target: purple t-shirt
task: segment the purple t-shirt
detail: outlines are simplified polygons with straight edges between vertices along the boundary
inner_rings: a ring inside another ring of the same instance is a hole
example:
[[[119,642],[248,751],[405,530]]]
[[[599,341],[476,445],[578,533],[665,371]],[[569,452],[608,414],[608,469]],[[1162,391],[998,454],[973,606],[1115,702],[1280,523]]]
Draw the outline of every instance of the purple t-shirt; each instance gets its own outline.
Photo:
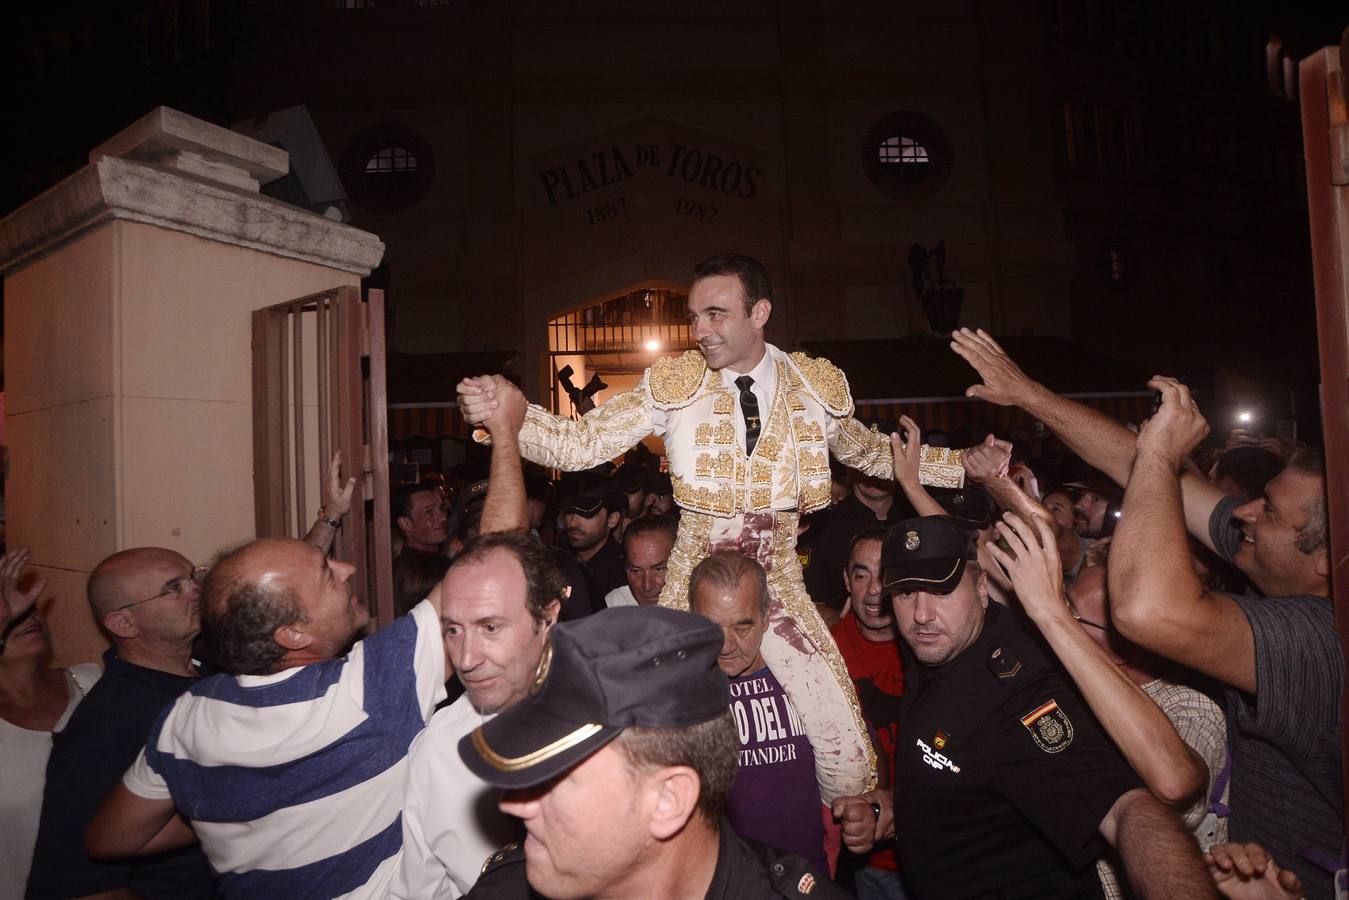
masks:
[[[803,856],[820,874],[827,875],[822,812],[813,750],[802,726],[783,689],[767,667],[730,680],[731,708],[739,734],[739,770],[727,802],[727,816],[739,835]]]

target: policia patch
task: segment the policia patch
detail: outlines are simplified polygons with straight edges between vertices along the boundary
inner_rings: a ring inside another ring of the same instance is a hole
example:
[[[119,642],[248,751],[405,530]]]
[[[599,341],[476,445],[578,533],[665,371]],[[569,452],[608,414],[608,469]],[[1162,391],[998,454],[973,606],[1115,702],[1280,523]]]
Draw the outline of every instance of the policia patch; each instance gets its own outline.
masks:
[[[1059,708],[1055,700],[1051,699],[1021,718],[1021,722],[1026,728],[1039,748],[1048,753],[1056,753],[1065,749],[1071,744],[1074,734],[1073,727],[1065,712]]]

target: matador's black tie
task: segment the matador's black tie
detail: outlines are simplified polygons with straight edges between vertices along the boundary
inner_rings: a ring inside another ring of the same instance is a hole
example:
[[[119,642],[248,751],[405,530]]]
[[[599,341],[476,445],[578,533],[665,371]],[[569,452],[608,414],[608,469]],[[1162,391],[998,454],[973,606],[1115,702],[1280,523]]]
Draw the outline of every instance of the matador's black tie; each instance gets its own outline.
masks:
[[[740,406],[745,422],[746,456],[751,455],[757,442],[761,429],[758,401],[751,388],[754,382],[750,375],[742,375],[736,379],[735,383],[740,390]]]

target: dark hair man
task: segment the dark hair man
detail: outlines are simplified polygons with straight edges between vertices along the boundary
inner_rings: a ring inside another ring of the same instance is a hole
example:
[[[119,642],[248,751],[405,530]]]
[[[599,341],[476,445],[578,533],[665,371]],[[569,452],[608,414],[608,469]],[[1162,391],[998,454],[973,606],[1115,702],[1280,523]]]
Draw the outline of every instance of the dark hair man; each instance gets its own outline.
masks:
[[[849,602],[848,594],[837,575],[845,566],[853,537],[865,529],[911,516],[913,510],[903,497],[896,502],[897,485],[892,477],[875,477],[848,470],[848,491],[842,500],[821,513],[820,518],[801,539],[800,546],[808,560],[805,566],[805,585],[812,599],[821,609],[822,616],[832,626]]]
[[[828,361],[784,352],[766,342],[764,333],[775,301],[772,283],[760,262],[738,254],[720,254],[696,265],[687,305],[691,332],[700,349],[654,362],[634,389],[610,398],[578,420],[563,419],[531,406],[521,433],[521,450],[532,462],[576,472],[616,457],[651,433],[663,435],[677,504],[683,511],[661,603],[684,608],[692,566],[714,549],[733,549],[755,557],[771,573],[772,625],[764,642],[763,654],[805,721],[822,771],[821,782],[826,796],[855,793],[874,784],[874,757],[851,682],[804,586],[795,545],[799,516],[825,508],[830,502],[829,455],[868,474],[892,478],[893,462],[888,439],[858,422],[845,376]],[[925,479],[954,484],[964,477],[956,456],[929,448],[922,465]],[[467,421],[477,421],[499,402],[494,391],[461,384],[459,405]]]
[[[625,585],[610,592],[605,598],[606,606],[656,605],[666,582],[668,560],[676,539],[677,522],[672,518],[654,513],[648,513],[637,518],[630,523],[623,536]]]
[[[524,821],[526,841],[492,858],[469,898],[525,896],[530,890],[549,898],[716,897],[841,897],[830,882],[810,872],[804,859],[740,838],[721,814],[736,774],[736,727],[728,706],[727,679],[715,662],[723,640],[720,629],[696,615],[657,607],[624,607],[555,627],[530,696],[460,740],[459,752],[470,769],[486,782],[505,789],[500,808]]]
[[[875,525],[858,533],[853,539],[842,575],[848,598],[848,612],[830,629],[855,685],[870,732],[875,736],[880,764],[880,788],[891,789],[894,784],[894,763],[898,738],[899,710],[904,687],[903,668],[891,603],[882,590],[881,549],[888,528]],[[884,846],[861,858],[853,874],[859,900],[903,897],[903,891],[893,847]]]
[[[562,501],[563,523],[574,558],[587,569],[594,579],[597,595],[601,598],[625,583],[622,546],[614,535],[626,508],[624,495],[615,484],[606,482],[575,493]]]
[[[907,689],[901,709],[892,820],[900,866],[908,886],[920,897],[1067,897],[1100,896],[1094,860],[1107,841],[1119,849],[1131,881],[1142,896],[1155,896],[1164,884],[1169,896],[1214,896],[1197,847],[1174,813],[1150,794],[1094,721],[1078,692],[1021,626],[1012,611],[987,601],[986,577],[977,563],[972,536],[947,517],[933,516],[902,521],[892,528],[882,548],[883,589],[892,599],[895,619],[904,643]],[[869,848],[871,817],[864,798],[835,801],[850,848]]]
[[[349,583],[355,567],[329,558],[307,543],[265,538],[226,555],[212,570],[205,585],[204,611],[213,658],[226,672],[193,685],[155,724],[146,746],[96,816],[85,838],[92,856],[104,858],[151,854],[199,840],[227,896],[384,896],[393,878],[403,837],[400,826],[407,750],[444,694],[445,656],[441,641],[442,586],[409,613],[352,646],[370,615]],[[489,489],[483,527],[522,527],[524,502],[515,436],[524,404],[503,404],[486,423],[494,433],[493,466],[512,466],[518,477]]]
[[[192,645],[201,628],[201,570],[177,552],[160,548],[136,548],[118,552],[99,562],[89,577],[87,593],[93,615],[113,645],[104,653],[104,673],[62,731],[54,735],[35,853],[26,896],[34,898],[70,898],[124,890],[146,898],[216,897],[213,874],[199,848],[191,847],[153,858],[97,862],[89,858],[84,846],[84,833],[99,806],[137,756],[160,713],[201,675],[192,658]]]
[[[804,728],[783,688],[764,662],[761,647],[768,625],[769,594],[765,572],[756,561],[727,550],[706,556],[694,569],[689,584],[690,610],[720,626],[724,638],[717,663],[730,680],[731,708],[735,719],[739,744],[740,771],[727,801],[727,816],[738,834],[796,853],[811,863],[817,875],[829,874],[824,847],[824,829],[815,757]]]
[[[441,617],[449,657],[466,694],[434,717],[409,750],[409,770],[403,813],[404,852],[391,896],[402,898],[457,896],[467,891],[481,872],[484,860],[503,844],[518,838],[519,823],[495,809],[495,792],[463,764],[454,749],[460,738],[527,696],[568,588],[550,550],[532,535],[522,531],[481,535],[470,542],[456,559],[446,579]]]
[[[391,499],[391,514],[402,538],[404,547],[430,553],[440,553],[449,536],[447,504],[438,484],[430,482],[424,482],[398,491]]]
[[[988,334],[962,329],[953,335],[953,348],[974,367],[983,381],[966,392],[997,404],[1020,406],[1052,429],[1083,459],[1126,487],[1120,522],[1112,542],[1109,583],[1113,621],[1123,635],[1148,650],[1213,677],[1228,687],[1225,707],[1232,758],[1230,839],[1260,844],[1297,874],[1311,896],[1329,896],[1344,840],[1340,739],[1344,665],[1330,600],[1324,464],[1318,450],[1302,452],[1249,503],[1227,497],[1201,477],[1177,474],[1181,461],[1208,431],[1186,386],[1161,376],[1148,383],[1162,394],[1162,407],[1137,435],[1103,414],[1054,393],[1027,377]],[[1205,588],[1193,568],[1185,531],[1240,569],[1263,596],[1234,596]]]

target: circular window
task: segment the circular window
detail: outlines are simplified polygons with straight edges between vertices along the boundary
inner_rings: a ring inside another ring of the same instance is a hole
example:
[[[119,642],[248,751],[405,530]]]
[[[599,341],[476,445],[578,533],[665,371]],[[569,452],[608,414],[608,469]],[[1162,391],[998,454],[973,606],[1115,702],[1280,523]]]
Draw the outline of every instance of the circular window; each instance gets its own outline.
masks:
[[[950,141],[941,127],[929,117],[918,112],[902,111],[884,116],[868,129],[863,142],[863,166],[868,176],[879,190],[898,199],[919,199],[929,196],[945,184],[951,174],[953,157]]]
[[[435,158],[429,142],[416,131],[406,126],[394,124],[380,124],[363,130],[349,142],[342,156],[339,175],[351,198],[359,206],[371,212],[395,212],[407,209],[425,196],[434,178]]]

